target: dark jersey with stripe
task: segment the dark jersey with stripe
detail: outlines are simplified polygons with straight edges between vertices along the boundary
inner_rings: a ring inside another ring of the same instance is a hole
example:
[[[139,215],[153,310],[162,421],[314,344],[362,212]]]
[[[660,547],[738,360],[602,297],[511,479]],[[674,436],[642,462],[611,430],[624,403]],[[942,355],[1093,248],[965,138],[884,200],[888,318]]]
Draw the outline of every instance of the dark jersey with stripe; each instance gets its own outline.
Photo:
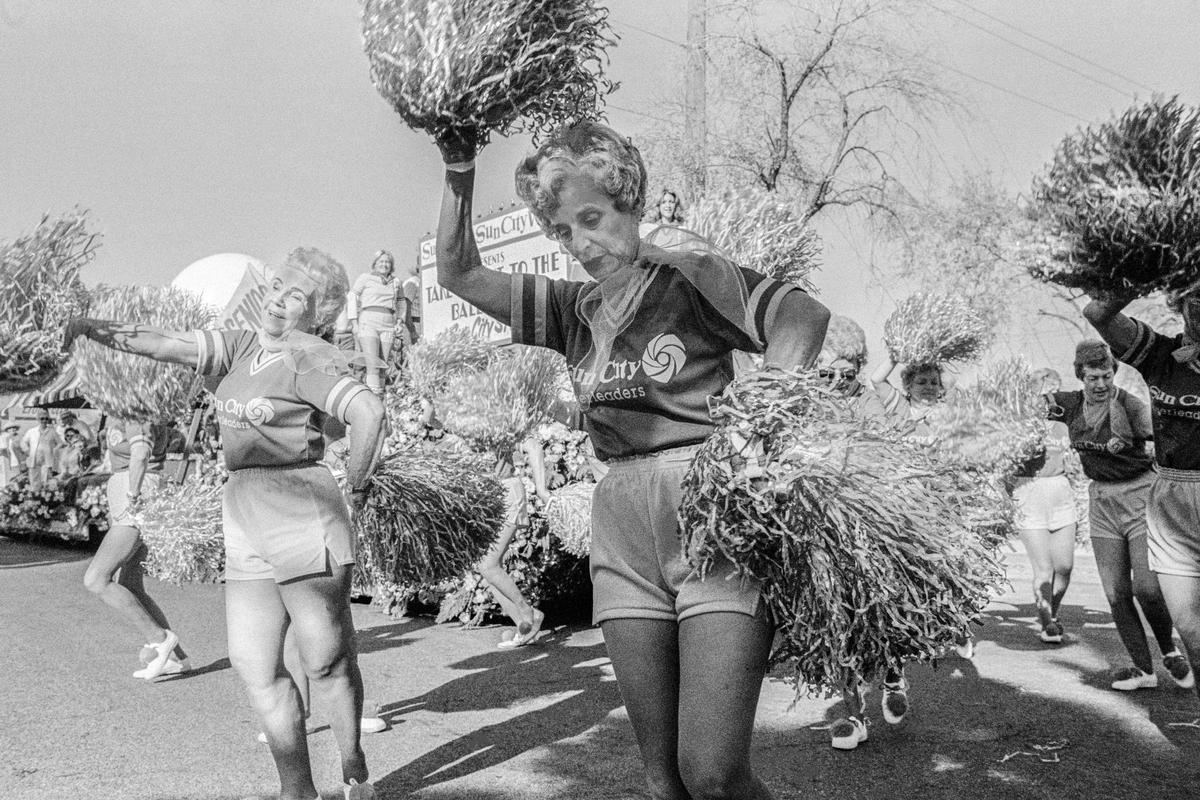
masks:
[[[591,437],[598,456],[603,459],[650,453],[702,442],[714,428],[708,409],[708,397],[719,394],[734,376],[732,351],[763,352],[768,328],[784,295],[798,288],[747,269],[741,269],[748,290],[747,319],[753,323],[754,338],[721,315],[680,271],[666,263],[647,266],[653,273],[645,294],[629,325],[617,336],[590,398],[582,426]],[[569,369],[576,370],[591,348],[591,332],[577,314],[577,300],[598,287],[598,283],[551,280],[542,275],[514,275],[512,301],[513,342],[548,347],[565,355]]]
[[[1078,452],[1085,475],[1090,479],[1103,482],[1129,481],[1144,474],[1152,468],[1152,459],[1147,455],[1145,446],[1151,423],[1149,409],[1139,400],[1120,389],[1115,389],[1118,401],[1126,408],[1134,434],[1134,441],[1125,443],[1115,452],[1109,451],[1109,443],[1114,438],[1111,423],[1107,416],[1099,427],[1094,429],[1085,420],[1083,391],[1059,392],[1053,393],[1048,418],[1066,423],[1072,448]]]
[[[1142,321],[1134,320],[1136,332],[1133,342],[1126,352],[1118,355],[1119,360],[1137,369],[1148,384],[1152,402],[1152,419],[1155,443],[1155,460],[1163,467],[1182,470],[1200,471],[1200,366],[1193,362],[1179,363],[1172,352],[1183,345],[1182,334],[1171,338],[1156,332]]]

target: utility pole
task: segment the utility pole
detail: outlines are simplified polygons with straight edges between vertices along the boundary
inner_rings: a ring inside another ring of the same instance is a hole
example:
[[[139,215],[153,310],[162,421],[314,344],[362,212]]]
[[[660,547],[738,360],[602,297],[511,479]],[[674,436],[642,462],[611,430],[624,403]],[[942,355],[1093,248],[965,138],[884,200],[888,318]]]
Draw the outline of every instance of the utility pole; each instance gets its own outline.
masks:
[[[706,122],[706,14],[707,0],[688,0],[687,39],[687,51],[685,73],[685,100],[684,115],[685,135],[690,165],[685,177],[684,195],[692,202],[705,192],[706,176],[705,172],[707,127]]]

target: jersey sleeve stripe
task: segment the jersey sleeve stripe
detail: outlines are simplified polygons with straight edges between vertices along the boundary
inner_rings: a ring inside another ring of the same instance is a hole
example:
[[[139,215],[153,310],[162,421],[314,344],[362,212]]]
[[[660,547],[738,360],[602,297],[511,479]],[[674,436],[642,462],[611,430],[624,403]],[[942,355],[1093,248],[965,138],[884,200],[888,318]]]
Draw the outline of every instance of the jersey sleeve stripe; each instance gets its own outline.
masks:
[[[768,321],[773,314],[768,315],[773,306],[773,301],[783,287],[782,283],[769,278],[764,278],[757,283],[750,294],[747,305],[747,322],[751,324],[751,328],[755,333],[757,345],[762,346],[767,342],[765,333]]]
[[[514,276],[517,278],[512,281],[510,292],[510,310],[513,343],[528,343],[525,326],[526,288],[526,281],[525,276]]]
[[[343,377],[333,385],[324,404],[324,411],[342,423],[347,422],[346,413],[353,398],[363,391],[368,391],[366,386],[351,377]]]
[[[214,348],[213,349],[209,331],[197,330],[194,332],[197,343],[198,354],[197,357],[197,372],[201,374],[209,374],[212,370],[212,366],[211,362]]]
[[[1135,367],[1139,366],[1146,358],[1153,343],[1154,335],[1149,326],[1139,320],[1133,320],[1136,328],[1136,332],[1133,341],[1127,350],[1118,356],[1118,360]]]
[[[534,294],[533,321],[535,344],[539,346],[546,346],[547,338],[547,320],[549,297],[549,280],[543,276],[534,276],[533,282],[534,286]]]
[[[889,385],[890,392],[887,397],[883,402],[883,406],[886,412],[890,415],[895,414],[899,407],[901,396],[900,392],[894,387]]]
[[[771,281],[774,285],[765,296],[760,319],[756,319],[757,329],[765,345],[767,342],[768,332],[773,326],[781,304],[784,298],[793,290],[798,290],[798,288],[786,283]]]

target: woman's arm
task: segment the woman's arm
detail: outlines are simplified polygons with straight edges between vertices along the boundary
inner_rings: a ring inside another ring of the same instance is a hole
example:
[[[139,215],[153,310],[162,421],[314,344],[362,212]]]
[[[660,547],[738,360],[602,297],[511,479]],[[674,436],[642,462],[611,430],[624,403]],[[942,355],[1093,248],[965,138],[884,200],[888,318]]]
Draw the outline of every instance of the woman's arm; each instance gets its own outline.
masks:
[[[438,281],[440,285],[468,301],[490,316],[505,324],[511,324],[511,288],[514,277],[483,266],[471,226],[472,206],[475,171],[473,159],[475,148],[472,134],[463,133],[453,140],[439,141],[447,167],[435,247]]]
[[[549,493],[547,485],[545,467],[545,452],[542,443],[534,437],[529,437],[523,442],[522,447],[525,452],[536,494],[545,503],[549,501]]]
[[[885,393],[889,395],[895,389],[890,383],[889,379],[897,364],[893,361],[889,350],[885,346],[884,351],[885,355],[883,360],[877,368],[873,371],[869,377],[870,384],[877,394]]]
[[[129,480],[128,497],[131,503],[136,501],[140,498],[142,485],[147,470],[151,449],[148,443],[144,441],[137,441],[130,446]]]
[[[195,335],[191,332],[167,331],[141,324],[83,318],[70,321],[65,330],[65,342],[68,347],[81,335],[111,349],[147,357],[159,361],[179,364],[193,368],[197,367],[199,350]]]
[[[1125,354],[1133,344],[1137,329],[1133,320],[1121,312],[1133,298],[1117,295],[1091,299],[1083,312],[1084,316],[1109,346],[1116,357]]]
[[[828,309],[805,292],[791,290],[781,301],[778,310],[766,331],[767,345],[764,358],[764,366],[786,369],[812,367],[821,350],[830,316]]]
[[[352,510],[356,512],[362,507],[369,478],[377,465],[384,439],[384,410],[381,401],[371,392],[361,391],[351,400],[345,416],[350,427],[349,436],[350,451],[346,467],[346,496]]]

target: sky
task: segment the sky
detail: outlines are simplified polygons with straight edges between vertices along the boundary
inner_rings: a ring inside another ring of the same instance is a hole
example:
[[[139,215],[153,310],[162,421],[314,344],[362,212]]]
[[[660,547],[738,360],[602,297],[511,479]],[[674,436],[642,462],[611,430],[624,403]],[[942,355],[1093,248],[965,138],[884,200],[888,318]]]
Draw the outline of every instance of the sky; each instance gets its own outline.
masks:
[[[327,0],[182,0],[170,4],[137,0],[0,0],[0,239],[32,229],[43,213],[88,207],[104,243],[85,275],[86,282],[165,284],[190,262],[215,253],[238,252],[275,262],[297,245],[316,246],[333,254],[356,276],[380,247],[414,260],[420,236],[434,228],[441,189],[440,159],[426,136],[408,130],[372,86],[361,44],[358,3]],[[932,171],[944,176],[988,168],[1010,190],[1024,190],[1066,133],[1158,91],[1200,103],[1200,17],[1192,0],[1054,0],[920,0],[911,11],[971,118],[931,125],[928,137],[937,154]],[[613,0],[608,5],[620,42],[611,52],[610,74],[623,85],[609,100],[609,122],[638,139],[665,93],[673,92],[683,53],[685,0]],[[829,217],[816,225],[827,245],[823,271],[814,278],[823,303],[860,321],[877,343],[883,319],[904,290],[869,270],[871,238],[853,218]],[[515,139],[493,143],[479,156],[478,213],[513,203],[512,170],[529,143]],[[1005,347],[1059,363],[1072,342],[1049,322],[1047,328],[1010,332]],[[1062,63],[1051,64],[1028,49]]]

